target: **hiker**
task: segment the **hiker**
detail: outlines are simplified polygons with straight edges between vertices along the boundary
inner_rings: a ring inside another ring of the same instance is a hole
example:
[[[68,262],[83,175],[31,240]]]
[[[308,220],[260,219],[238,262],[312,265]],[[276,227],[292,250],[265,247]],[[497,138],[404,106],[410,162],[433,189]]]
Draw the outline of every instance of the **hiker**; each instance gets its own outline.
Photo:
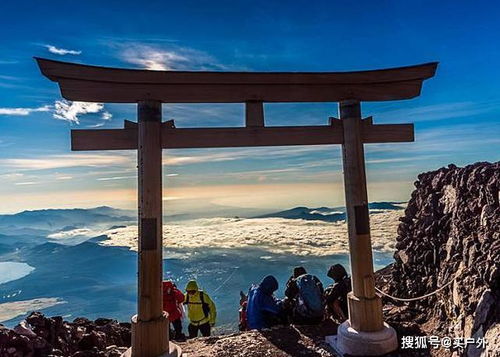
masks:
[[[211,336],[211,327],[215,326],[216,318],[216,306],[208,294],[203,291],[199,290],[196,280],[192,280],[187,283],[186,288],[185,302],[184,303],[187,307],[187,314],[190,321],[188,326],[189,338],[193,338],[198,336],[198,331],[200,331],[203,336]]]
[[[247,313],[247,309],[248,299],[247,295],[245,295],[243,291],[240,291],[240,299],[239,320],[239,329],[240,331],[244,331],[248,330]]]
[[[307,273],[304,267],[300,266],[294,268],[292,276],[289,278],[286,284],[285,292],[285,296],[290,299],[294,299],[296,294],[297,294],[297,288],[296,284],[295,279],[302,275]]]
[[[324,313],[323,290],[323,286],[320,280],[315,276],[307,273],[304,267],[295,267],[292,275],[289,279],[285,290],[287,313],[292,323],[299,324],[319,324],[323,319]]]
[[[327,276],[333,279],[334,283],[327,288],[324,293],[326,305],[326,312],[328,316],[340,322],[346,321],[348,317],[348,304],[347,295],[352,290],[351,281],[344,267],[340,264],[335,264],[330,267],[328,271]]]
[[[185,299],[184,295],[175,285],[172,281],[164,281],[162,285],[163,285],[163,310],[168,313],[168,318],[174,329],[173,340],[181,341],[185,340],[185,336],[182,331],[182,321],[183,309],[182,304]]]
[[[260,329],[267,328],[283,323],[283,314],[282,301],[274,297],[273,293],[278,289],[278,282],[274,276],[268,275],[263,279],[259,285],[254,285],[249,289],[246,313],[248,328],[260,330]]]

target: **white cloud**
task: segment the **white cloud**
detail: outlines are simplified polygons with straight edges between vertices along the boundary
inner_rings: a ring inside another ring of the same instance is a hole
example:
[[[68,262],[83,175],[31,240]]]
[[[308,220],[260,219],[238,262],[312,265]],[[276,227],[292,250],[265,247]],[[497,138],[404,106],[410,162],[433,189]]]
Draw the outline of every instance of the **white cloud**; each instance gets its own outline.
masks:
[[[137,43],[129,43],[122,45],[123,49],[120,56],[123,61],[133,64],[145,69],[152,70],[195,70],[224,69],[225,67],[221,65],[211,56],[204,52],[192,49],[180,47],[171,47],[167,48]]]
[[[52,45],[45,45],[49,52],[54,53],[52,54],[65,55],[69,54],[72,55],[79,55],[83,52],[82,51],[76,50],[71,50],[60,48],[58,48]]]
[[[46,105],[34,108],[26,108],[22,107],[12,108],[0,108],[0,115],[26,116],[36,112],[48,112],[53,111],[53,116],[55,119],[64,120],[72,123],[79,124],[81,115],[101,113],[101,119],[105,121],[111,120],[113,115],[104,109],[103,103],[94,103],[74,101],[63,100],[55,101],[54,106]],[[94,125],[97,127],[104,125],[103,123]]]
[[[51,110],[51,106],[47,105],[45,105],[40,107],[34,108],[0,108],[0,115],[5,115],[22,116],[26,116],[34,112],[47,112]]]
[[[71,230],[61,231],[54,233],[48,235],[47,238],[51,239],[62,240],[70,238],[81,237],[94,237],[100,234],[100,231],[94,230],[87,228],[79,228]]]
[[[105,110],[102,114],[101,118],[104,120],[111,120],[112,118],[112,114],[110,112],[106,111]]]
[[[104,105],[101,103],[94,103],[74,101],[62,100],[60,101],[56,101],[54,107],[55,107],[55,111],[53,115],[54,118],[67,121],[71,123],[79,124],[79,116],[81,115],[101,112],[104,108]]]

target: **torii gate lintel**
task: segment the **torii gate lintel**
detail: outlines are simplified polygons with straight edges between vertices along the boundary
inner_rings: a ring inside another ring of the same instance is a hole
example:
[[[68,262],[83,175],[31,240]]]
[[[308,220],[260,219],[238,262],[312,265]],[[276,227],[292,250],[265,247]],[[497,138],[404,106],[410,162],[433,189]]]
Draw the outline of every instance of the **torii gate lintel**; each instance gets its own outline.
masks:
[[[342,120],[331,120],[329,125],[306,126],[256,127],[249,126],[245,127],[221,128],[217,127],[203,128],[179,128],[175,127],[172,120],[162,123],[161,127],[162,135],[161,145],[163,149],[202,148],[269,146],[314,145],[343,144],[343,127]],[[138,148],[138,134],[137,123],[125,120],[124,129],[71,129],[71,150],[76,151],[105,150],[133,150]],[[362,120],[360,129],[363,143],[381,143],[410,142],[414,141],[414,124],[373,124],[372,116]]]
[[[52,80],[58,82],[64,97],[70,100],[128,103],[138,103],[138,123],[125,121],[123,129],[71,130],[72,150],[138,150],[139,233],[138,315],[132,318],[132,349],[128,353],[135,357],[154,357],[164,354],[176,357],[180,352],[168,339],[168,318],[162,310],[161,292],[162,270],[162,149],[340,144],[342,148],[347,219],[353,289],[349,296],[349,320],[339,327],[338,348],[351,355],[371,355],[389,353],[398,347],[395,331],[383,323],[381,298],[375,293],[364,154],[364,144],[414,141],[414,124],[373,124],[373,117],[362,118],[360,102],[408,99],[419,95],[423,80],[433,77],[438,63],[372,71],[316,73],[188,72],[127,70],[80,65],[37,58],[38,63],[43,74]],[[162,103],[180,103],[245,103],[245,126],[233,128],[177,128],[172,120],[161,123]],[[330,116],[329,125],[265,127],[264,102],[339,102],[339,119]]]

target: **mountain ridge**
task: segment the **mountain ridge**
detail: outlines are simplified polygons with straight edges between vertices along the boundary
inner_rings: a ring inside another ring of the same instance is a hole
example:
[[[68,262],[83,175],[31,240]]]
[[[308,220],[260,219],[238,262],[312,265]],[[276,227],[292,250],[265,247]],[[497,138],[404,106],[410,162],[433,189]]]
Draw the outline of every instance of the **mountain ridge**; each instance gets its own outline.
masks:
[[[292,219],[317,220],[328,222],[334,222],[346,220],[345,207],[335,207],[331,208],[323,206],[316,208],[311,208],[304,206],[298,206],[290,209],[257,216],[252,218],[274,218],[272,217]],[[397,205],[405,204],[402,202],[398,202],[382,201],[380,202],[373,202],[369,204],[370,213],[374,214],[378,213],[378,210],[403,210],[403,207]]]

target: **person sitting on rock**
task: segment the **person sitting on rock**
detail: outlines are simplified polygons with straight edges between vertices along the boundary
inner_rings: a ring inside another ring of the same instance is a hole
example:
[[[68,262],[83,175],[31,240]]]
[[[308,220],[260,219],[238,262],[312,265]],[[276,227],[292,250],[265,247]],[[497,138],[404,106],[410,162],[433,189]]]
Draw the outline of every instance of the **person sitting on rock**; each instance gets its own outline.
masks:
[[[339,322],[344,322],[348,317],[348,304],[347,295],[352,290],[351,281],[344,267],[340,264],[335,264],[330,267],[328,271],[327,276],[333,279],[334,283],[327,288],[324,293],[326,308],[326,315],[331,318]]]
[[[248,299],[247,295],[245,295],[243,291],[240,291],[240,299],[239,320],[239,329],[240,331],[244,331],[248,330],[247,311],[247,307]]]
[[[286,284],[285,292],[285,296],[290,299],[293,299],[297,293],[297,288],[296,284],[295,279],[302,275],[307,273],[304,267],[300,266],[294,268],[293,273],[288,280]]]
[[[268,275],[263,279],[259,285],[253,285],[249,290],[246,312],[248,328],[259,330],[265,328],[269,328],[283,323],[283,314],[282,301],[274,297],[274,293],[278,288],[278,282],[274,276]]]
[[[179,341],[185,340],[185,336],[182,330],[182,317],[183,311],[182,304],[185,299],[184,295],[175,285],[172,281],[163,281],[163,310],[168,313],[168,318],[174,329],[174,333],[172,339]]]
[[[323,286],[320,280],[315,276],[307,273],[304,267],[295,267],[292,275],[289,279],[285,291],[285,304],[288,315],[292,323],[299,324],[319,324],[323,319],[324,313],[323,290]]]
[[[211,336],[211,327],[215,326],[217,312],[215,304],[206,292],[199,290],[197,282],[194,280],[190,280],[186,286],[186,292],[184,304],[187,306],[187,314],[190,321],[188,326],[189,338],[193,338],[198,336],[198,331],[200,331],[203,336]]]

